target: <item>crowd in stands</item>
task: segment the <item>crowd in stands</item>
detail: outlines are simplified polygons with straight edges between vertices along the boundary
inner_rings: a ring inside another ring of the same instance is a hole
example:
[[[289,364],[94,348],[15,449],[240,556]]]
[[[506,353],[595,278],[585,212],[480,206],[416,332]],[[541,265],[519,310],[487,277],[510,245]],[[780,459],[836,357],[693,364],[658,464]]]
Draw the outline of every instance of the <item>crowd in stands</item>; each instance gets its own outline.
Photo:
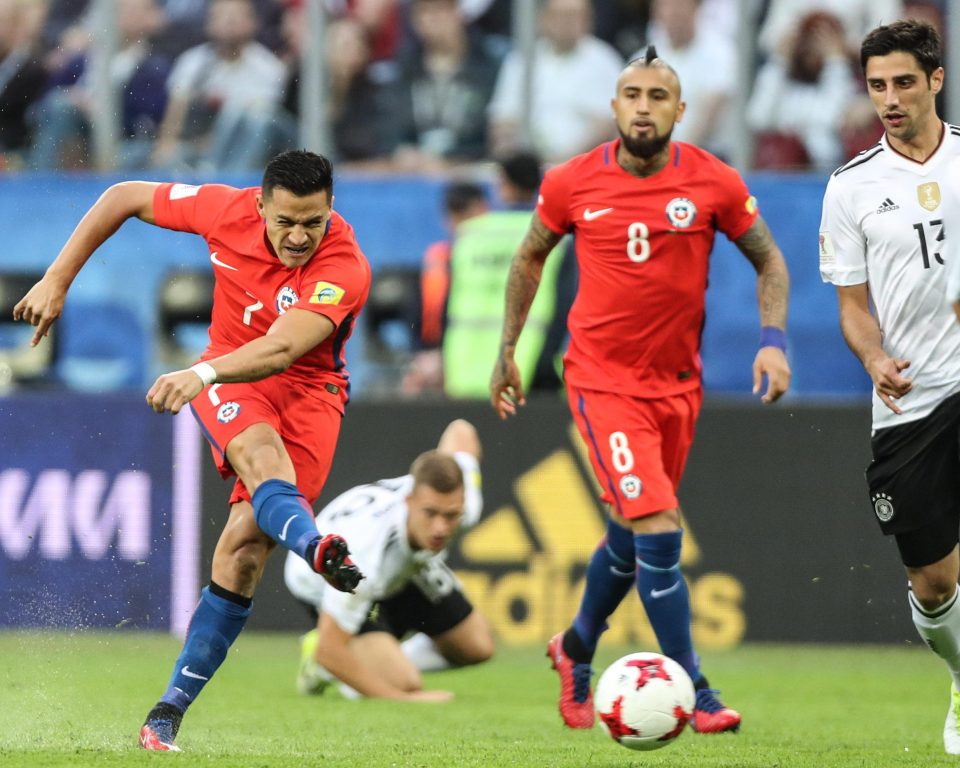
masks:
[[[858,43],[869,28],[899,18],[923,18],[945,32],[947,0],[764,0],[760,5],[752,76],[740,75],[739,0],[539,0],[532,82],[525,84],[522,54],[513,48],[512,0],[322,0],[327,14],[322,49],[327,79],[322,97],[336,169],[440,176],[447,186],[441,210],[448,237],[428,247],[419,270],[399,266],[393,275],[377,274],[365,316],[366,355],[372,359],[383,327],[383,379],[392,396],[485,397],[490,355],[477,355],[472,365],[454,352],[496,343],[507,265],[529,221],[542,169],[616,136],[609,106],[618,72],[650,44],[678,72],[687,109],[673,136],[730,159],[738,123],[754,134],[753,169],[826,173],[878,140],[882,130],[863,84]],[[302,61],[310,45],[307,0],[114,0],[118,48],[108,71],[117,93],[118,143],[114,164],[123,171],[257,173],[271,155],[300,144]],[[98,108],[91,53],[97,45],[91,0],[0,0],[0,172],[94,169],[91,128]],[[524,376],[529,389],[545,392],[558,389],[557,362],[564,340],[564,319],[577,282],[571,244],[565,241],[551,261],[535,323]],[[182,299],[185,283],[196,293],[195,276],[165,285]],[[377,281],[399,281],[378,306]],[[182,353],[192,360],[204,342],[199,335]],[[387,337],[397,325],[409,330],[399,342]],[[531,117],[529,138],[522,130],[526,113]],[[742,116],[733,112],[747,98]]]
[[[878,23],[906,16],[927,18],[943,29],[946,0],[765,0],[761,9],[754,84],[743,83],[737,72],[738,0],[540,0],[532,84],[526,89],[522,53],[512,47],[512,0],[323,0],[328,20],[323,48],[328,78],[324,101],[335,161],[385,172],[445,172],[452,167],[498,157],[529,143],[547,163],[559,162],[614,135],[609,104],[618,70],[649,43],[678,71],[688,108],[674,135],[729,158],[734,130],[732,107],[738,88],[752,91],[745,119],[757,138],[757,168],[828,170],[876,139],[880,129],[863,92],[857,52],[861,35]],[[108,73],[117,90],[121,135],[115,164],[123,169],[255,171],[275,152],[298,143],[301,59],[309,40],[305,0],[114,0],[119,42]],[[93,0],[0,0],[0,170],[91,169],[91,117],[97,106],[89,63],[94,39]],[[531,119],[529,138],[521,131],[528,109]]]

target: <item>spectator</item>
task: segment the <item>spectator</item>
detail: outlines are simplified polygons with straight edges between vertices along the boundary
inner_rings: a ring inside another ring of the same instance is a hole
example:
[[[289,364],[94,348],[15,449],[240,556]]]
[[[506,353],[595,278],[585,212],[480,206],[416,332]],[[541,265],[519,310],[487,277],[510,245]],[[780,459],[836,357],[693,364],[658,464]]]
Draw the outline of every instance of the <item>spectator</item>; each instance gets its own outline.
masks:
[[[427,393],[440,394],[443,390],[443,369],[441,348],[446,319],[446,307],[450,281],[450,254],[452,242],[450,238],[429,244],[424,254],[420,280],[421,300],[420,349],[416,352],[403,380],[402,389],[403,395],[418,396]],[[484,187],[477,183],[466,181],[454,181],[447,186],[443,195],[443,202],[445,225],[451,238],[462,222],[489,211],[489,204]]]
[[[247,171],[262,165],[270,152],[268,127],[274,120],[282,93],[285,70],[282,62],[264,46],[254,40],[257,29],[257,18],[251,0],[211,0],[206,27],[208,42],[185,51],[175,62],[167,84],[169,97],[153,159],[155,166],[210,166],[224,170]]]
[[[547,0],[540,14],[541,34],[535,48],[531,112],[531,128],[533,145],[546,162],[562,161],[611,137],[610,116],[611,82],[615,82],[622,67],[622,58],[613,47],[592,35],[592,10],[588,0]],[[524,62],[520,51],[512,51],[503,63],[489,111],[492,153],[497,156],[516,150],[524,143],[521,128],[524,112]]]
[[[118,88],[122,119],[122,136],[117,164],[123,168],[143,168],[149,158],[166,103],[165,84],[171,66],[168,58],[153,51],[153,38],[163,29],[164,17],[155,0],[117,0],[117,22],[120,48],[110,63],[111,80]],[[88,63],[89,51],[84,51],[67,62],[62,70],[51,75],[51,82],[54,86],[43,98],[33,116],[35,124],[34,140],[29,159],[32,168],[42,170],[83,167],[89,164],[89,135],[93,113],[96,108]]]
[[[329,77],[326,104],[332,143],[331,154],[342,162],[367,163],[388,157],[393,147],[392,113],[387,99],[386,84],[374,79],[383,69],[372,66],[369,41],[363,27],[355,19],[343,18],[329,23],[325,48],[327,73]],[[272,143],[276,152],[298,144],[300,105],[300,66],[304,39],[307,32],[302,4],[296,2],[285,9],[281,27],[286,49],[285,56],[287,75],[282,107],[277,117]]]
[[[903,8],[902,0],[770,0],[766,16],[759,31],[759,47],[762,53],[772,56],[783,47],[785,38],[791,37],[792,31],[798,29],[800,21],[807,14],[819,10],[831,13],[839,18],[845,31],[846,44],[849,55],[859,55],[860,43],[864,36],[877,25],[889,23],[902,18]]]
[[[498,353],[504,294],[513,256],[527,231],[536,202],[542,174],[539,156],[529,152],[518,152],[500,160],[499,196],[504,205],[502,210],[487,212],[463,222],[457,227],[450,257],[450,284],[447,305],[447,325],[443,338],[444,391],[452,398],[488,399],[489,393],[489,370]],[[565,318],[570,305],[558,300],[562,292],[561,276],[570,277],[570,271],[561,271],[561,264],[569,259],[553,258],[544,265],[537,296],[529,310],[525,332],[519,341],[515,355],[525,390],[557,389],[560,384],[554,361],[565,338]],[[560,324],[561,333],[551,333],[555,319]]]
[[[403,29],[401,8],[398,0],[324,0],[327,10],[336,19],[350,18],[360,24],[370,45],[371,59],[376,62],[388,62],[398,56]]]
[[[485,112],[492,96],[501,59],[480,32],[468,32],[456,0],[413,0],[410,11],[411,28],[416,41],[400,65],[400,79],[396,89],[398,98],[396,117],[399,144],[394,157],[396,168],[401,171],[441,171],[452,163],[481,160],[485,156],[487,145]]]
[[[771,58],[760,68],[753,93],[747,108],[748,126],[757,133],[757,154],[754,164],[756,168],[790,170],[802,169],[833,170],[844,160],[840,129],[844,112],[857,90],[857,83],[846,53],[845,36],[840,20],[834,14],[815,12],[803,18],[795,34],[786,40],[784,55]]]
[[[686,104],[682,121],[674,127],[673,138],[695,144],[721,157],[729,156],[731,148],[729,138],[731,134],[729,106],[736,88],[736,50],[733,42],[726,36],[703,24],[698,24],[701,0],[653,0],[651,7],[651,20],[649,42],[655,46],[659,56],[674,68],[683,86],[681,95]],[[636,52],[630,59],[641,57],[641,52]]]
[[[19,164],[20,154],[29,145],[30,133],[26,116],[28,109],[42,94],[47,75],[39,59],[39,48],[37,44],[38,24],[30,25],[30,5],[24,0],[0,0],[0,169]]]

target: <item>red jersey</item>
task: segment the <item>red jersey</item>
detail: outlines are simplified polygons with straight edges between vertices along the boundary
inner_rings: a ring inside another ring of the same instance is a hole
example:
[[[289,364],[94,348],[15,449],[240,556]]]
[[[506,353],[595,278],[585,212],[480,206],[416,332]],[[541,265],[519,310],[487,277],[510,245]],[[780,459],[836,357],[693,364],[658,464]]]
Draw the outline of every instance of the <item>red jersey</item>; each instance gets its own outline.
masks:
[[[570,344],[564,359],[565,379],[578,387],[641,397],[667,396],[699,388],[702,368],[699,353],[710,254],[718,229],[733,241],[745,233],[757,217],[756,205],[739,173],[712,155],[690,144],[675,142],[670,145],[670,161],[661,171],[647,178],[637,178],[621,168],[616,159],[619,139],[575,157],[545,173],[537,211],[543,223],[555,233],[574,233],[579,275],[578,292],[568,318]]]
[[[264,335],[278,317],[292,307],[325,315],[337,327],[324,341],[300,357],[280,377],[307,386],[342,410],[346,400],[348,379],[343,347],[367,298],[371,279],[370,268],[356,241],[352,228],[337,212],[332,213],[327,230],[315,255],[304,265],[294,269],[284,267],[267,242],[265,224],[255,204],[259,188],[238,189],[222,185],[161,184],[154,194],[154,217],[160,227],[199,234],[207,241],[215,276],[214,300],[209,334],[210,342],[200,359],[206,360],[231,352],[246,343]]]

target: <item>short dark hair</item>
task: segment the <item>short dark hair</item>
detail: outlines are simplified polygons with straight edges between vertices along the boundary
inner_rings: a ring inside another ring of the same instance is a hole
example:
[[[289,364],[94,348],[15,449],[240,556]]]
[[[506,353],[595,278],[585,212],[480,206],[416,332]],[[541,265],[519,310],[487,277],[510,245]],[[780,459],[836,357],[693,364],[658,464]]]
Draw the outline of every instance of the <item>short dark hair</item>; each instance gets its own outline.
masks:
[[[861,45],[860,57],[861,67],[865,73],[868,58],[875,56],[885,56],[895,52],[904,52],[912,55],[927,76],[928,82],[933,72],[940,67],[942,58],[940,37],[935,28],[927,22],[915,20],[900,20],[887,25],[877,27],[866,36]]]
[[[505,178],[516,187],[525,192],[533,194],[539,189],[542,179],[542,167],[539,155],[532,151],[526,150],[521,150],[505,156],[499,159],[498,163]]]
[[[464,486],[463,474],[459,464],[450,454],[433,449],[419,455],[412,464],[410,472],[414,480],[414,487],[426,486],[440,493],[450,493],[459,489]]]
[[[487,195],[485,190],[480,184],[469,181],[453,181],[446,186],[443,195],[443,207],[447,214],[462,214],[469,210],[472,206],[487,201]]]
[[[325,190],[332,199],[333,189],[333,174],[331,162],[324,156],[304,150],[291,150],[280,154],[271,159],[265,169],[262,182],[262,192],[265,197],[269,197],[275,188],[282,188],[301,198]]]

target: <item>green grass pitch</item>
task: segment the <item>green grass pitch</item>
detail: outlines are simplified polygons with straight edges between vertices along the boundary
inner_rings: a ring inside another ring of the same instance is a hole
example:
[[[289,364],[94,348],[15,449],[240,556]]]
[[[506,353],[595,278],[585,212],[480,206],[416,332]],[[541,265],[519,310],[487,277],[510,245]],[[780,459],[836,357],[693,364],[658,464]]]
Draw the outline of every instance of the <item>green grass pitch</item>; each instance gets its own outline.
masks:
[[[502,648],[487,665],[426,676],[428,686],[455,691],[456,701],[446,705],[346,700],[333,692],[317,698],[300,697],[292,687],[299,649],[295,635],[246,633],[236,643],[227,662],[187,716],[178,741],[184,752],[178,755],[145,754],[136,747],[140,722],[163,688],[180,643],[167,636],[120,631],[63,633],[0,633],[0,764],[5,768],[60,766],[156,766],[165,761],[181,766],[266,768],[291,766],[527,768],[650,766],[792,768],[948,766],[958,762],[942,753],[941,732],[950,681],[941,661],[922,648],[775,646],[746,645],[732,652],[706,654],[704,666],[727,702],[744,712],[744,726],[738,735],[701,736],[687,730],[675,744],[653,753],[634,753],[615,744],[599,730],[573,732],[562,728],[555,706],[557,682],[541,649]],[[597,670],[632,648],[602,648],[597,660]]]

